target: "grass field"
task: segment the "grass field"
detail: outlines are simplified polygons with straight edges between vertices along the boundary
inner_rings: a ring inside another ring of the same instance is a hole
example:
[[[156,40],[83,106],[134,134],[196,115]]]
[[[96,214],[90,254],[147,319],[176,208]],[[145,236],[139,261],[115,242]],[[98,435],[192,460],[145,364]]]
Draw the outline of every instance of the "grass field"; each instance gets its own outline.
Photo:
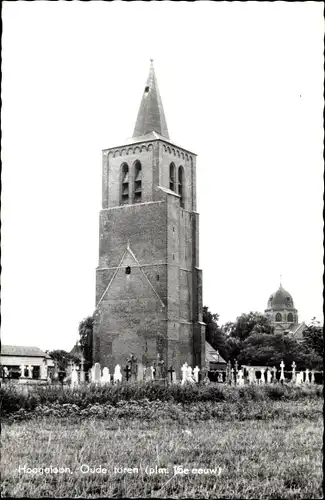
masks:
[[[138,412],[129,413],[130,404],[120,406],[119,412],[101,418],[74,414],[69,417],[33,417],[28,420],[5,422],[2,431],[2,497],[85,497],[212,498],[281,498],[285,499],[322,498],[322,399],[306,399],[298,401],[278,401],[246,402],[239,407],[237,403],[203,403],[196,406],[196,411],[190,410],[190,406],[170,402],[139,405]],[[37,472],[29,469],[49,467],[67,468],[64,472],[49,471]],[[154,410],[160,404],[164,407],[160,413]]]

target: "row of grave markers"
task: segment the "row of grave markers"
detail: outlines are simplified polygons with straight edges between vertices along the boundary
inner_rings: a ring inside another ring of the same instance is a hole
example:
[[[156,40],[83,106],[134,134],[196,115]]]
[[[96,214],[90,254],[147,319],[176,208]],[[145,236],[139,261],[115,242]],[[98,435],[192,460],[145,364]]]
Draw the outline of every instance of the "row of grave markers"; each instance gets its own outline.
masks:
[[[157,370],[157,365],[148,367],[144,367],[140,362],[135,370],[133,365],[127,365],[123,371],[125,372],[125,377],[123,376],[121,366],[116,364],[113,374],[111,375],[107,367],[101,368],[99,363],[95,363],[89,372],[89,382],[97,384],[116,384],[121,383],[123,379],[129,382],[137,382],[161,380],[167,380],[171,383],[177,383],[177,378],[175,370],[171,367],[168,371],[168,376],[162,371]],[[244,366],[248,373],[247,380],[248,384],[269,384],[277,381],[277,368]],[[293,361],[292,368],[292,376],[290,382],[294,383],[298,385],[305,383],[315,384],[315,374],[314,370],[307,369],[296,373],[296,365]],[[197,365],[194,369],[186,363],[181,368],[181,384],[189,383],[194,384],[199,382],[200,369]],[[228,365],[226,373],[226,382],[240,386],[245,384],[244,369],[231,368]],[[72,366],[69,379],[72,386],[76,386],[85,381],[85,374],[82,369],[79,376],[77,366]],[[280,383],[285,381],[284,370],[285,365],[282,360],[280,367]],[[204,384],[210,382],[207,376],[207,371],[203,369],[201,380]],[[260,379],[256,379],[256,371],[260,371],[261,375]]]

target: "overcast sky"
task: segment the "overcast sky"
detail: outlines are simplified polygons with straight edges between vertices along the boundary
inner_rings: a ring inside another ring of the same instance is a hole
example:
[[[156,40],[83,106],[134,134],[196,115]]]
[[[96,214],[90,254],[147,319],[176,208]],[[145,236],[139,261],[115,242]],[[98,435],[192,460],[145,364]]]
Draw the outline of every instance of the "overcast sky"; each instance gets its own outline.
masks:
[[[95,269],[98,264],[98,227],[101,204],[101,150],[121,143],[132,134],[150,62],[153,57],[171,141],[198,154],[197,167],[198,210],[200,214],[200,266],[203,270],[203,303],[220,315],[220,324],[234,320],[243,312],[264,311],[268,298],[278,287],[281,273],[283,286],[292,294],[300,319],[308,322],[314,315],[322,322],[323,226],[322,216],[323,68],[323,6],[321,2],[178,2],[3,2],[2,97],[3,170],[2,211],[2,343],[35,346],[45,349],[71,349],[76,341],[79,321],[93,312],[95,305]]]

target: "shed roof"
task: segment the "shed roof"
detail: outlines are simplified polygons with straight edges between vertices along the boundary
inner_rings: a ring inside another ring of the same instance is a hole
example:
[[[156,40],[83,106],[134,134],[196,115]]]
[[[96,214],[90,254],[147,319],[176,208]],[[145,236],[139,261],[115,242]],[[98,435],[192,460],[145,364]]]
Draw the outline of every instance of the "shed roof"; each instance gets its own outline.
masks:
[[[53,359],[50,356],[39,348],[34,346],[22,346],[6,345],[2,345],[1,348],[1,355],[4,356],[23,356],[40,357],[49,359]]]

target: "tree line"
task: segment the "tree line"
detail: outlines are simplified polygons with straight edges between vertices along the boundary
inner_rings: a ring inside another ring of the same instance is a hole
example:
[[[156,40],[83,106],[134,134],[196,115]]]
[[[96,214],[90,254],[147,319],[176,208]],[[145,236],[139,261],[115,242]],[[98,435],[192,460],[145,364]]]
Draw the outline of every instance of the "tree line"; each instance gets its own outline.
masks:
[[[323,370],[324,343],[323,330],[320,324],[314,317],[303,332],[303,339],[299,341],[294,338],[290,334],[274,332],[274,327],[266,315],[256,312],[251,312],[247,314],[242,314],[233,322],[229,322],[224,325],[219,326],[219,315],[211,312],[206,305],[203,309],[203,321],[206,325],[206,339],[220,354],[226,361],[237,361],[239,365],[264,366],[278,366],[282,360],[287,367],[291,367],[292,362],[295,361],[298,370],[310,369]],[[89,315],[79,323],[78,331],[79,337],[76,347],[78,352],[74,354],[61,350],[47,351],[52,358],[57,361],[59,370],[65,371],[69,362],[79,363],[82,355],[84,359],[84,369],[89,370],[93,364],[92,349],[94,317]]]

